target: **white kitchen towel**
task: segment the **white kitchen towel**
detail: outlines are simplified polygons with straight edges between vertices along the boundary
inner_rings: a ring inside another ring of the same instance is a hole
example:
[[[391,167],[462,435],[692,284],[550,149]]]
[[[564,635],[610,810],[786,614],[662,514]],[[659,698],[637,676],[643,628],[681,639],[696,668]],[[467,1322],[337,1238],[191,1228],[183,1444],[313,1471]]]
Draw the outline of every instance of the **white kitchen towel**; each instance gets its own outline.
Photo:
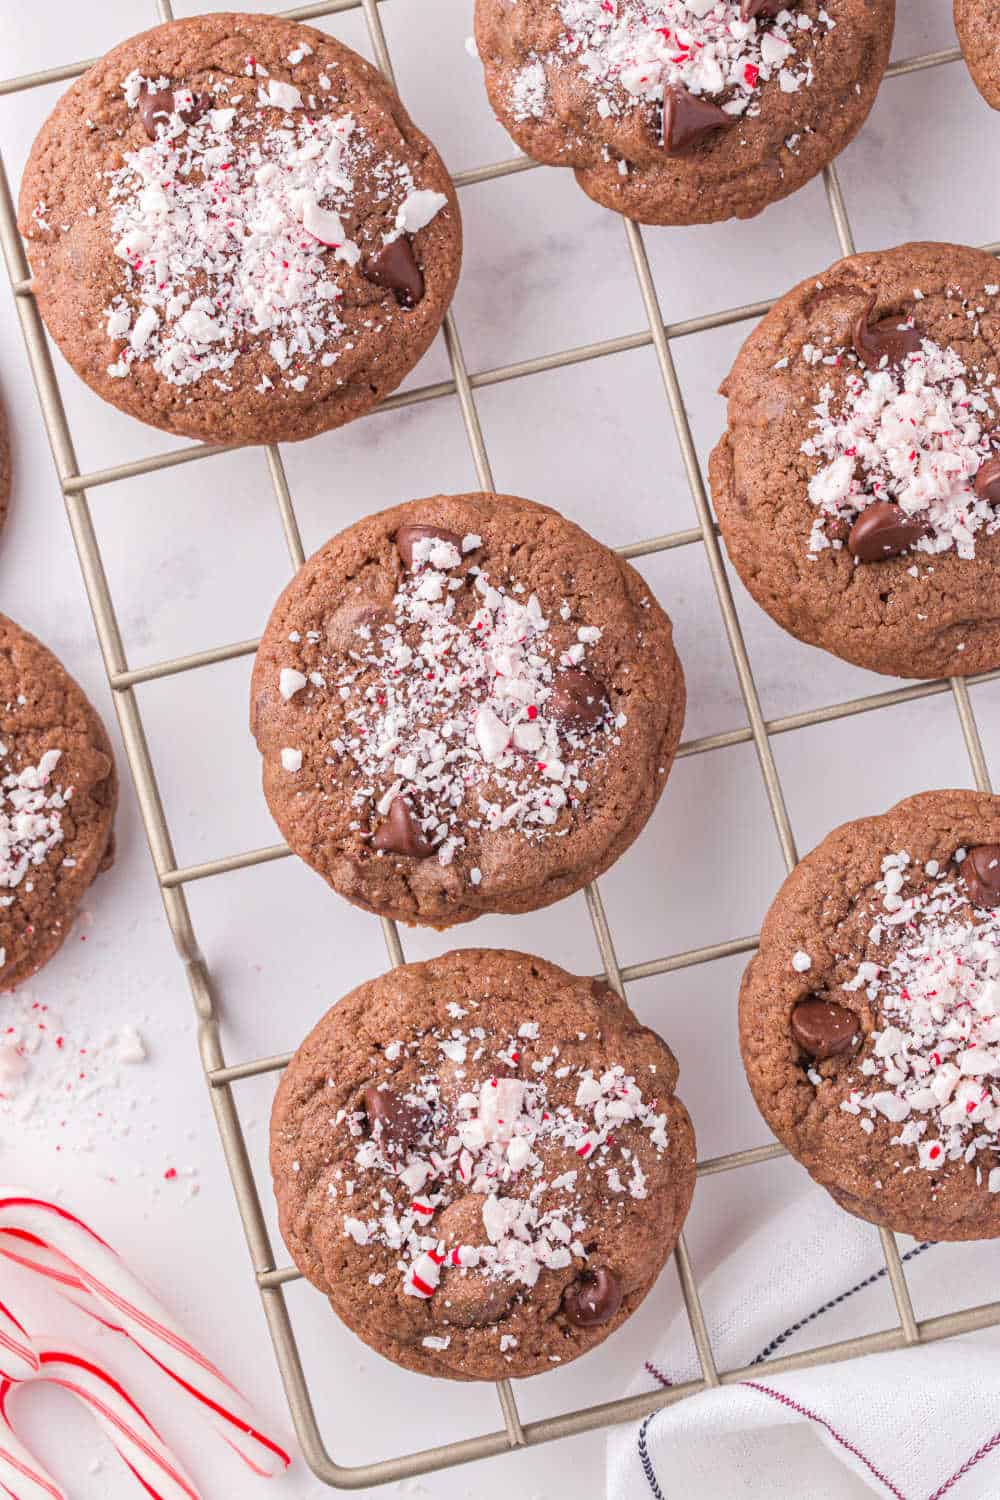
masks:
[[[876,1230],[846,1215],[819,1188],[813,1187],[752,1235],[701,1284],[702,1302],[719,1369],[759,1364],[759,1374],[741,1383],[710,1390],[661,1409],[636,1426],[613,1429],[608,1440],[608,1500],[774,1500],[852,1500],[872,1494],[892,1500],[993,1500],[1000,1498],[1000,1332],[996,1331],[770,1376],[768,1359],[895,1325],[898,1321]],[[920,1245],[900,1242],[918,1320],[997,1298],[996,1245]],[[701,1374],[685,1315],[681,1314],[649,1357],[630,1394],[686,1381]]]

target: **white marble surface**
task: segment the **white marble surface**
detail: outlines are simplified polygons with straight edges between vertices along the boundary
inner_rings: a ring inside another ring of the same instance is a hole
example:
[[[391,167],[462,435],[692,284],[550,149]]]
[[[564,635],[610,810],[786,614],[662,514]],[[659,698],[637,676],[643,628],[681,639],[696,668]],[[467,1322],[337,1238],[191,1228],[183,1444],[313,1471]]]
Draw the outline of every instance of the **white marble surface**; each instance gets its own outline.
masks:
[[[56,1111],[51,1095],[28,1121],[0,1113],[0,1169],[7,1180],[61,1195],[122,1249],[243,1383],[274,1430],[291,1434],[198,1064],[189,994],[163,918],[132,791],[124,789],[117,864],[93,891],[77,933],[28,991],[99,1042],[126,1021],[140,1024],[151,1059],[78,1113]],[[132,665],[258,633],[289,568],[262,456],[249,451],[93,492],[93,510]],[[481,391],[478,402],[497,487],[549,500],[613,545],[695,523],[652,352],[648,349]],[[541,169],[463,191],[467,255],[454,311],[472,371],[645,326],[620,222],[582,197],[569,174]],[[784,870],[754,753],[747,745],[679,762],[652,825],[602,886],[623,963],[754,931]],[[386,961],[377,924],[333,897],[307,869],[288,861],[191,887],[191,909],[219,990],[232,1059],[293,1047],[326,1004]],[[979,102],[961,64],[886,83],[863,135],[841,158],[841,176],[859,247],[879,247],[910,237],[994,240],[1000,229],[983,167],[1000,146],[1000,121]],[[274,841],[246,723],[247,660],[143,687],[140,702],[182,864]],[[112,724],[114,716],[13,309],[0,295],[0,376],[15,432],[16,494],[0,553],[1,606],[40,634],[80,678]],[[778,739],[774,747],[801,849],[846,816],[878,811],[905,792],[972,781],[953,706],[948,695]],[[289,1290],[323,1429],[341,1462],[356,1463],[497,1426],[493,1389],[441,1388],[396,1371],[356,1344],[307,1286]],[[308,551],[364,512],[409,496],[475,486],[475,472],[454,399],[369,419],[284,453]],[[647,244],[667,319],[776,294],[839,252],[819,183],[751,223],[648,233]],[[739,1069],[734,1022],[739,959],[633,985],[632,1003],[675,1047],[704,1156],[766,1140]],[[472,0],[390,0],[383,13],[404,99],[456,170],[510,155],[465,48]],[[689,683],[688,737],[739,726],[746,720],[702,549],[684,548],[641,564],[674,619]],[[64,0],[0,1],[1,71],[12,74],[98,53],[155,18],[153,0],[107,0],[98,8]],[[778,716],[887,686],[787,638],[736,589],[766,715]],[[438,1497],[599,1493],[601,1438],[596,1436],[396,1487]],[[679,1299],[672,1268],[634,1321],[594,1356],[517,1391],[526,1418],[615,1397]],[[793,1165],[779,1163],[700,1183],[687,1234],[696,1269],[704,1273],[801,1179]],[[95,1431],[60,1398],[39,1392],[19,1402],[20,1419],[78,1500],[116,1500],[134,1492],[104,1453]],[[532,918],[482,920],[458,939],[528,948],[584,972],[600,966],[582,895]],[[83,470],[162,450],[172,441],[107,408],[56,360]],[[681,341],[675,351],[702,460],[718,434],[723,405],[714,393],[746,330],[737,326]],[[139,1382],[209,1496],[256,1494],[255,1484],[188,1430],[186,1414],[143,1373]],[[58,86],[0,100],[0,140],[13,181]],[[953,43],[947,0],[902,0],[896,56]],[[262,1165],[272,1078],[238,1088],[255,1162]],[[1000,684],[972,690],[988,759],[1000,744]],[[3,1294],[38,1321],[57,1313],[5,1270]],[[297,1500],[323,1492],[301,1462],[271,1493]],[[367,52],[358,14],[320,24]],[[420,385],[448,372],[440,340],[413,378]],[[414,958],[445,949],[447,937],[414,932],[405,949]],[[170,1166],[196,1172],[167,1183]]]

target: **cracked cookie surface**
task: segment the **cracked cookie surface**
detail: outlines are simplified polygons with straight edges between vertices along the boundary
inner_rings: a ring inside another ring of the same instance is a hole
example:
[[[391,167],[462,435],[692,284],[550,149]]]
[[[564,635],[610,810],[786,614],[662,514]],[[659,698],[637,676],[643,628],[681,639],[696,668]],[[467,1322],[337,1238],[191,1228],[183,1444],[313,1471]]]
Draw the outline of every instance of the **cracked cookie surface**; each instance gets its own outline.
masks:
[[[994,109],[1000,109],[1000,4],[995,0],[954,0],[954,19],[960,45],[974,83],[985,100]]]
[[[859,820],[838,828],[807,856],[785,882],[765,919],[758,953],[746,970],[740,995],[740,1036],[744,1064],[756,1102],[773,1132],[845,1209],[873,1223],[926,1240],[955,1240],[1000,1237],[1000,799],[980,792],[933,791],[903,800],[883,816]]]
[[[0,989],[10,989],[36,972],[61,947],[79,905],[97,874],[109,866],[113,856],[113,822],[118,786],[111,745],[97,713],[54,656],[34,637],[0,614]]]
[[[634,1312],[655,1281],[680,1232],[694,1186],[695,1150],[690,1120],[674,1093],[678,1067],[669,1049],[609,987],[521,953],[475,949],[401,967],[356,989],[335,1005],[302,1044],[281,1080],[271,1120],[271,1165],[283,1236],[298,1267],[327,1297],[343,1321],[377,1352],[415,1371],[458,1379],[497,1379],[551,1370],[596,1346]]]
[[[520,148],[540,162],[574,168],[582,190],[603,205],[646,224],[684,224],[750,217],[809,181],[848,144],[868,117],[888,60],[895,18],[895,0],[802,0],[785,8],[742,4],[737,0],[660,0],[651,7],[640,0],[476,0],[476,40],[490,103]]]
[[[479,493],[414,500],[358,522],[322,547],[284,590],[264,631],[253,674],[251,724],[263,758],[263,785],[270,809],[290,846],[346,898],[378,914],[443,928],[489,911],[534,911],[578,889],[610,866],[638,835],[652,813],[669,773],[684,717],[684,682],[668,618],[632,566],[551,509],[516,497]]]
[[[728,429],[709,461],[712,495],[730,559],[754,599],[792,635],[870,670],[906,677],[974,674],[1000,666],[1000,412],[996,393],[1000,368],[1000,268],[994,258],[976,249],[933,243],[916,243],[843,259],[782,297],[747,339],[720,391],[728,398]]]
[[[461,225],[453,185],[435,149],[413,124],[393,89],[366,61],[325,33],[276,18],[223,13],[173,21],[125,41],[85,73],[60,101],[35,142],[21,185],[19,220],[28,247],[37,299],[48,329],[77,373],[104,398],[147,423],[211,442],[262,443],[306,438],[362,415],[398,385],[434,339],[455,288],[461,257]]]

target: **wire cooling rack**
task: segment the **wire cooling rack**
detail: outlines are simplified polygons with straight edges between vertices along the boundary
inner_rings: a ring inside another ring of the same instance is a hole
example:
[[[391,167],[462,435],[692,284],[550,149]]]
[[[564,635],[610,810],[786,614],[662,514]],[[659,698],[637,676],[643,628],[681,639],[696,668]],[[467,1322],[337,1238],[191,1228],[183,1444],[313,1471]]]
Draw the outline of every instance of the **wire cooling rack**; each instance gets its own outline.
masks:
[[[226,1063],[211,973],[200,953],[184,890],[187,884],[285,857],[290,851],[282,844],[178,868],[134,690],[136,685],[251,654],[258,642],[249,639],[130,670],[87,500],[89,489],[219,454],[226,446],[194,445],[90,473],[80,473],[0,156],[0,236],[37,389],[169,924],[185,967],[198,1016],[200,1052],[256,1278],[299,1442],[316,1477],[336,1488],[359,1489],[645,1417],[655,1409],[710,1387],[741,1381],[758,1368],[718,1369],[683,1236],[673,1256],[703,1376],[686,1384],[523,1423],[510,1382],[497,1383],[503,1428],[453,1443],[352,1467],[336,1463],[319,1428],[282,1289],[300,1275],[294,1268],[276,1266],[232,1086],[241,1079],[282,1069],[291,1054]],[[381,411],[454,396],[458,401],[480,486],[495,488],[473,393],[479,388],[653,345],[699,524],[693,528],[642,540],[618,549],[628,559],[695,544],[705,549],[746,710],[746,725],[682,743],[680,757],[753,741],[786,866],[791,870],[798,856],[770,741],[775,735],[944,693],[952,695],[978,789],[992,790],[967,685],[1000,678],[1000,670],[971,678],[927,681],[765,722],[729,584],[673,361],[672,341],[707,330],[757,319],[771,306],[764,301],[664,325],[640,227],[621,221],[649,324],[646,330],[469,374],[452,314],[443,325],[452,378],[389,397]],[[882,1230],[882,1249],[899,1319],[896,1326],[767,1362],[775,1372],[938,1340],[1000,1323],[1000,1301],[917,1321],[895,1238]],[[621,995],[629,982],[754,950],[756,936],[747,936],[627,966],[620,966],[597,884],[585,892],[605,977]],[[361,9],[378,66],[392,80],[392,66],[378,10],[388,0],[330,0],[285,11],[285,17],[301,21]],[[300,533],[280,451],[271,446],[264,451],[293,570],[305,561]],[[775,1143],[700,1161],[699,1176],[741,1169],[785,1153]],[[853,236],[837,175],[832,165],[823,174],[829,207],[843,254],[854,253]],[[74,78],[90,65],[87,60],[0,82],[0,96]],[[536,167],[526,156],[516,157],[456,175],[459,188]],[[902,60],[889,68],[887,78],[953,63],[961,54],[951,49]],[[396,966],[405,960],[395,923],[381,920],[389,960]],[[159,20],[172,20],[171,0],[155,0]]]

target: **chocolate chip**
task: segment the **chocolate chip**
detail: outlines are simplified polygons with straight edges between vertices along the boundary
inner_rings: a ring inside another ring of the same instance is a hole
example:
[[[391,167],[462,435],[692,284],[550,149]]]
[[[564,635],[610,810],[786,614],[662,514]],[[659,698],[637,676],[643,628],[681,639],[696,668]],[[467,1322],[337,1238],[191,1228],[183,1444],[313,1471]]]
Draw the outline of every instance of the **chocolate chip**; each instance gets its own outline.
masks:
[[[404,234],[373,255],[367,256],[362,264],[362,273],[366,280],[393,293],[398,304],[403,307],[412,308],[423,299],[424,291],[424,278],[414,256],[410,239]]]
[[[774,18],[784,9],[791,10],[798,0],[742,0],[740,14],[740,19],[744,22],[757,17]]]
[[[138,111],[148,137],[154,141],[157,137],[157,125],[166,123],[174,112],[185,125],[195,124],[211,107],[211,98],[206,94],[194,94],[189,90],[177,91],[189,96],[191,102],[175,109],[175,90],[169,89],[157,91],[143,90],[139,97]]]
[[[847,545],[851,554],[864,563],[881,561],[904,552],[926,532],[925,523],[907,516],[895,503],[879,501],[868,506],[855,521],[848,536]]]
[[[796,1004],[791,1016],[791,1030],[794,1038],[801,1048],[817,1061],[841,1055],[851,1049],[860,1030],[857,1016],[850,1010],[836,1003],[813,998]]]
[[[194,94],[189,91],[183,91],[190,94],[191,102],[177,109],[177,113],[182,122],[187,125],[195,124],[214,106],[210,95],[203,93]]]
[[[461,553],[462,538],[451,530],[424,525],[415,524],[401,526],[396,534],[395,545],[406,570],[413,570],[413,550],[416,543],[424,539],[435,538],[450,543]]]
[[[995,505],[1000,505],[1000,457],[995,457],[985,461],[976,474],[973,487],[977,497]]]
[[[440,1295],[430,1307],[431,1314],[441,1313],[443,1322],[450,1326],[465,1328],[495,1325],[510,1307],[518,1293],[518,1284],[510,1277],[490,1278],[482,1269],[464,1268],[449,1260],[442,1266]],[[484,1194],[469,1194],[454,1200],[434,1216],[433,1233],[449,1247],[466,1246],[471,1248],[485,1246],[489,1241],[482,1217],[482,1208],[487,1200]]]
[[[689,93],[683,86],[675,85],[665,89],[662,114],[662,144],[667,155],[680,155],[690,151],[709,135],[735,123],[734,117],[709,101]]]
[[[347,601],[330,616],[325,625],[325,636],[327,644],[336,650],[343,652],[364,650],[363,642],[372,636],[390,619],[390,610],[375,601],[356,598]],[[366,631],[369,635],[361,636],[360,631]]]
[[[165,124],[174,110],[174,98],[172,89],[153,91],[144,88],[140,94],[138,105],[138,112],[149,140],[157,140],[157,123]]]
[[[388,815],[371,838],[372,847],[378,851],[398,854],[418,859],[426,859],[434,853],[432,845],[426,840],[404,797],[396,797],[390,807]]]
[[[968,853],[960,868],[973,904],[981,908],[991,908],[1000,905],[1000,845],[993,844],[973,847]]]
[[[859,358],[871,370],[879,369],[884,358],[893,369],[903,364],[907,356],[920,351],[923,334],[917,327],[899,327],[903,320],[899,316],[885,318],[873,324],[870,320],[876,305],[876,297],[872,296],[854,324],[853,333],[853,347]]]
[[[559,673],[554,680],[552,691],[546,706],[547,712],[560,723],[581,729],[592,729],[601,722],[610,706],[607,692],[601,683],[584,671],[569,669]]]
[[[613,1273],[604,1266],[586,1274],[580,1280],[569,1287],[563,1295],[563,1310],[569,1321],[579,1327],[584,1328],[599,1325],[611,1319],[619,1309],[622,1301],[622,1293],[620,1283]]]
[[[374,1085],[365,1088],[363,1099],[371,1133],[376,1134],[383,1150],[404,1153],[415,1149],[429,1125],[429,1115],[426,1110],[405,1100],[391,1088]]]

